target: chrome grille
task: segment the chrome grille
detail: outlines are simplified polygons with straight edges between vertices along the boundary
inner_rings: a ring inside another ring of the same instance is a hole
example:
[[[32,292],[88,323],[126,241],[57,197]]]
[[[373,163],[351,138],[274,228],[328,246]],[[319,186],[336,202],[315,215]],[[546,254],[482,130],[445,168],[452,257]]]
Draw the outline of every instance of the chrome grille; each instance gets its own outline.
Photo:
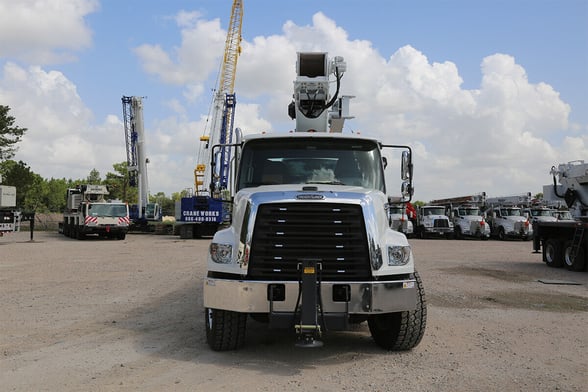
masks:
[[[449,227],[449,221],[446,219],[435,219],[434,222],[434,227]]]
[[[356,205],[317,203],[278,203],[261,205],[258,209],[249,262],[248,277],[254,279],[298,280],[299,276],[298,266],[303,258],[319,259],[322,263],[321,280],[344,280],[370,279],[371,273],[365,226],[361,207]]]

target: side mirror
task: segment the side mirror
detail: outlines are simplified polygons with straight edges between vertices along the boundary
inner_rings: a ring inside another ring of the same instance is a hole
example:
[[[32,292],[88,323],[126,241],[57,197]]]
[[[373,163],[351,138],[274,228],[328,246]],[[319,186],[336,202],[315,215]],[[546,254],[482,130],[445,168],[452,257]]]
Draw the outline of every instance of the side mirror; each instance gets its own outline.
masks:
[[[410,182],[406,181],[404,181],[401,186],[401,193],[403,197],[404,200],[410,200],[413,195],[414,191],[414,189],[412,187]]]
[[[407,181],[405,180],[410,180],[412,177],[412,165],[411,156],[410,152],[406,150],[402,152],[401,163],[401,179]]]
[[[386,157],[382,157],[383,168],[386,169],[386,168],[388,164],[387,159]]]

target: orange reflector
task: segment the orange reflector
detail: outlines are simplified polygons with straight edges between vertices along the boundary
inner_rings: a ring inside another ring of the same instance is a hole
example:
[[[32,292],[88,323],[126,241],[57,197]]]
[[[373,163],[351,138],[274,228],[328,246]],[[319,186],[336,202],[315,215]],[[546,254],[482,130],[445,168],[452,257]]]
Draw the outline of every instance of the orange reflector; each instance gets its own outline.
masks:
[[[306,274],[314,274],[315,272],[315,268],[313,267],[304,267],[303,273]]]

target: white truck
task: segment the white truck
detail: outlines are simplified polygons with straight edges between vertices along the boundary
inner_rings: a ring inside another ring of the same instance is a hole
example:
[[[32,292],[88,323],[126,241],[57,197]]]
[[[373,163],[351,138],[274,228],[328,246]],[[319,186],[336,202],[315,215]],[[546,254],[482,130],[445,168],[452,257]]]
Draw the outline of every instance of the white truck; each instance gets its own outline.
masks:
[[[588,164],[581,159],[563,164],[559,164],[557,168],[553,166],[550,173],[553,177],[553,184],[544,186],[543,189],[544,199],[548,201],[559,201],[564,200],[574,220],[561,220],[554,222],[536,221],[533,225],[533,250],[538,253],[541,249],[543,261],[550,267],[560,267],[564,266],[568,269],[574,271],[583,271],[587,269],[588,263]]]
[[[480,207],[486,204],[486,192],[471,195],[442,199],[434,200],[429,203],[436,205],[444,206],[446,210],[446,214],[450,219],[453,224],[455,238],[460,239],[464,237],[477,238],[482,240],[486,240],[490,238],[490,227],[485,220],[481,211]]]
[[[0,236],[4,236],[4,233],[16,232],[20,231],[21,213],[16,210],[16,187],[4,185],[0,185],[0,230]],[[0,175],[0,184],[2,183],[2,178]]]
[[[66,195],[67,200],[62,222],[59,225],[59,231],[70,238],[83,239],[89,234],[96,234],[101,237],[112,238],[123,240],[128,232],[130,221],[128,204],[119,201],[107,200],[106,197],[109,193],[107,186],[103,185],[82,185],[75,188],[68,189]]]
[[[447,215],[443,206],[431,205],[425,205],[423,206],[418,206],[417,209],[415,229],[415,234],[422,239],[430,237],[439,237],[452,238],[454,235],[454,228],[453,224]]]
[[[388,200],[388,213],[389,225],[392,229],[405,234],[408,238],[414,234],[414,227],[413,223],[409,218],[406,211],[406,204],[398,200],[394,200],[389,197]]]
[[[501,240],[505,240],[511,238],[515,239],[530,240],[533,235],[533,229],[529,217],[523,213],[523,209],[529,206],[532,198],[530,192],[518,195],[487,198],[485,213],[486,220],[490,225],[491,235]]]
[[[402,182],[402,194],[408,201],[412,195],[412,171],[411,150],[408,146],[386,145],[375,139],[342,132],[343,120],[348,117],[348,97],[338,97],[340,80],[346,67],[342,57],[329,58],[326,53],[298,53],[294,100],[288,111],[296,120],[295,132],[241,136],[236,129],[232,168],[235,180],[231,225],[215,233],[209,248],[207,276],[204,280],[203,296],[207,342],[213,350],[233,350],[244,346],[247,317],[268,323],[268,327],[295,330],[298,346],[313,347],[322,345],[321,336],[331,330],[348,330],[352,324],[367,321],[374,343],[388,350],[409,350],[420,343],[426,324],[426,304],[423,283],[416,270],[412,251],[405,235],[389,228],[386,211],[387,197],[384,177],[385,161],[383,151],[399,157]],[[335,75],[337,90],[333,96],[329,95],[330,75]],[[223,145],[213,147],[216,152]]]
[[[539,221],[546,222],[554,222],[558,220],[557,213],[557,209],[549,207],[545,205],[536,204],[524,209],[523,208],[523,213],[529,218],[532,223]]]

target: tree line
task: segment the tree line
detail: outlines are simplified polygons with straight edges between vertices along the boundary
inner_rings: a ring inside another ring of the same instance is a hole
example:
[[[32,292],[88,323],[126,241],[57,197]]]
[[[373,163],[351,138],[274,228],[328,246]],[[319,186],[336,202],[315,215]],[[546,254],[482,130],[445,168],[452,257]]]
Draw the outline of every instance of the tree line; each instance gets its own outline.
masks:
[[[6,160],[0,163],[0,175],[3,179],[2,184],[16,187],[16,204],[19,209],[26,212],[46,213],[51,212],[61,212],[65,209],[67,189],[74,188],[79,185],[87,184],[108,186],[109,192],[108,199],[121,200],[134,205],[138,200],[138,192],[137,187],[130,187],[126,162],[113,164],[113,172],[108,172],[103,179],[98,170],[92,169],[86,178],[80,179],[52,178],[46,179],[35,173],[22,161]],[[149,196],[149,201],[160,203],[164,215],[174,215],[175,201],[185,196],[185,191],[173,193],[169,198],[162,191]]]

